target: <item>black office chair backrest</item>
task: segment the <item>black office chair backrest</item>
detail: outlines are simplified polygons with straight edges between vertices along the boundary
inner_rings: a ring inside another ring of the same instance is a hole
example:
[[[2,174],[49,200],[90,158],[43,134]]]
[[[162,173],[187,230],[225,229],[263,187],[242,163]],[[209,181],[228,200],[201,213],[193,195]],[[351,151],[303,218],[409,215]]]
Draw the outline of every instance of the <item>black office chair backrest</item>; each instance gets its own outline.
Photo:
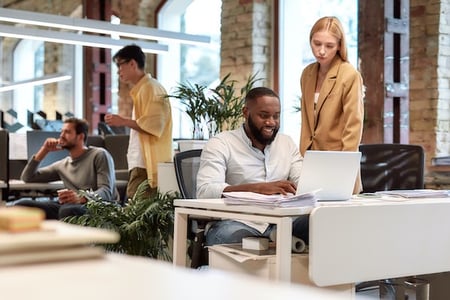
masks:
[[[176,177],[181,196],[185,199],[196,199],[196,183],[197,175],[200,163],[201,149],[194,149],[180,152],[175,154],[174,159],[174,164]]]
[[[104,137],[100,135],[88,135],[86,143],[89,146],[93,146],[98,147],[105,148],[105,146]]]
[[[98,131],[99,135],[105,136],[108,135],[117,135],[115,134],[129,135],[130,132],[128,127],[122,126],[111,126],[107,124],[104,122],[99,122],[98,125]]]
[[[5,129],[0,129],[0,180],[6,183],[8,182],[9,178],[9,135],[7,130]]]
[[[127,156],[127,152],[129,140],[129,135],[104,135],[104,141],[105,147],[111,155],[114,161],[116,171],[117,170],[128,170]]]
[[[424,151],[421,145],[397,144],[363,144],[358,148],[362,154],[361,161],[361,176],[363,188],[363,192],[372,192],[388,190],[413,189],[420,189],[424,188]]]
[[[5,129],[0,129],[0,175],[1,199],[5,201],[8,199],[9,191],[9,136],[9,132]]]

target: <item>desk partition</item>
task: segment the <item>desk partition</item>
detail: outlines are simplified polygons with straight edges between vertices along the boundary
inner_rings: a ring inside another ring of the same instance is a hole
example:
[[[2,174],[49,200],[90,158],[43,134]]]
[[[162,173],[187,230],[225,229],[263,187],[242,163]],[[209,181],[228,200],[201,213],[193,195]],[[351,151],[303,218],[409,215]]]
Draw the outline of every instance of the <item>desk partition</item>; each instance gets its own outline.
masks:
[[[344,283],[365,281],[450,271],[450,202],[448,198],[393,201],[375,200],[368,203],[362,201],[352,205],[337,205],[323,206],[313,209],[310,218],[310,254],[309,271],[311,279],[319,286],[325,286]]]

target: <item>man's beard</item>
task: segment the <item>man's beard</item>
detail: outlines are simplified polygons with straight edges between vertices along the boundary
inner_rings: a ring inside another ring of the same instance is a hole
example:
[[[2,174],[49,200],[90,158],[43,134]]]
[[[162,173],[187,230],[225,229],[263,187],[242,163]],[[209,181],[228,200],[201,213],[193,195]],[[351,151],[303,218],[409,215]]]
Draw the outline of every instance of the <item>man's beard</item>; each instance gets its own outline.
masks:
[[[262,133],[262,129],[258,129],[252,120],[251,116],[249,114],[248,118],[247,123],[251,133],[254,138],[260,143],[264,145],[270,145],[273,141],[275,139],[276,135],[279,130],[279,127],[275,127],[271,136],[272,137],[266,138]]]
[[[61,147],[61,148],[69,151],[75,147],[75,144],[71,142],[68,142],[66,141],[65,145]]]

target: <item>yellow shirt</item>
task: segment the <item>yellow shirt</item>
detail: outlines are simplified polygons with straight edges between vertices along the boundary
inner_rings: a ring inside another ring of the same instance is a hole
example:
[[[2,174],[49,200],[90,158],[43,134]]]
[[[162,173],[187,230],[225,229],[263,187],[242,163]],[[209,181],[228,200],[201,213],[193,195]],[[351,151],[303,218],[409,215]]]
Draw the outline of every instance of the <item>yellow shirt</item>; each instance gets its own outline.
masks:
[[[151,188],[157,187],[157,166],[159,162],[169,162],[173,160],[172,145],[172,118],[170,100],[166,97],[167,93],[163,86],[149,74],[142,78],[130,91],[130,95],[133,100],[136,121],[138,126],[148,134],[138,133],[148,178]]]

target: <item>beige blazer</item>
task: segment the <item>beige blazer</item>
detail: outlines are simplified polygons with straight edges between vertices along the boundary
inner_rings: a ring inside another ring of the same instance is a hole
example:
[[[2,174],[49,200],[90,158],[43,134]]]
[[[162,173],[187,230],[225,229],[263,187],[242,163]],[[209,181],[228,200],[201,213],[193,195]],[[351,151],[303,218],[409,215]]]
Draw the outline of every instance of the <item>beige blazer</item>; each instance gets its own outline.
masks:
[[[302,118],[301,122],[300,151],[302,156],[307,149],[316,150],[357,151],[361,141],[363,126],[364,111],[363,96],[363,82],[360,74],[350,63],[342,61],[338,55],[332,63],[320,90],[318,101],[316,107],[316,112],[314,109],[314,98],[317,75],[319,64],[316,62],[307,66],[302,73],[301,80],[301,114]],[[356,193],[360,191],[360,184],[356,184],[355,189]]]

